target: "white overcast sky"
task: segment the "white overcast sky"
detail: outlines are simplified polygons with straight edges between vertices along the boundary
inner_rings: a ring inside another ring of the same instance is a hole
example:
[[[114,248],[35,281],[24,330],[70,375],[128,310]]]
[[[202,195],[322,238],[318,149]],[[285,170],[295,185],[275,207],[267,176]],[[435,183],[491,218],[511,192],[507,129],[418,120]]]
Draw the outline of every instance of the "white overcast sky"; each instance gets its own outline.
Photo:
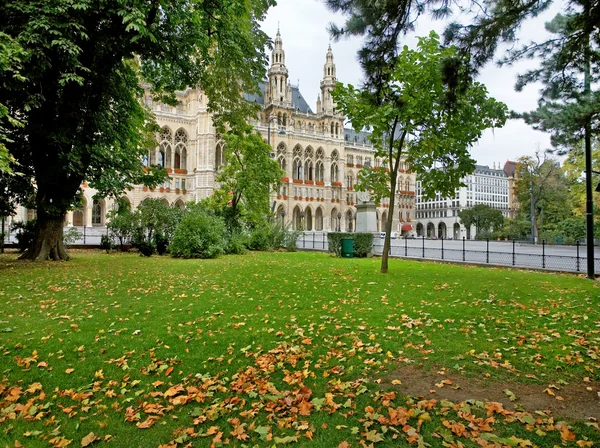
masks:
[[[327,49],[330,40],[327,30],[329,22],[343,24],[344,18],[329,11],[320,0],[278,0],[278,5],[270,10],[261,28],[274,40],[279,25],[282,38],[290,82],[295,85],[299,83],[301,92],[313,110],[316,110],[316,101],[320,88]],[[472,156],[479,164],[493,166],[493,164],[503,166],[507,160],[515,160],[524,155],[533,155],[538,148],[545,149],[550,147],[548,135],[534,130],[519,120],[510,120],[502,129],[488,130],[472,150]],[[529,85],[521,92],[515,92],[514,87],[517,74],[535,66],[535,61],[525,61],[511,67],[498,68],[495,64],[490,64],[481,71],[479,80],[486,85],[491,96],[506,103],[511,110],[526,111],[535,109],[537,105],[539,86]],[[363,77],[362,70],[357,61],[357,50],[361,47],[362,39],[355,38],[331,43],[337,70],[338,81],[359,86]],[[545,33],[544,22],[552,18],[559,11],[555,8],[534,21],[528,22],[519,35],[524,42],[533,39],[538,39]],[[440,34],[444,27],[442,22],[431,22],[428,18],[422,17],[417,24],[417,29],[413,36],[407,38],[402,42],[412,46],[417,42],[414,36],[427,35],[432,28]]]

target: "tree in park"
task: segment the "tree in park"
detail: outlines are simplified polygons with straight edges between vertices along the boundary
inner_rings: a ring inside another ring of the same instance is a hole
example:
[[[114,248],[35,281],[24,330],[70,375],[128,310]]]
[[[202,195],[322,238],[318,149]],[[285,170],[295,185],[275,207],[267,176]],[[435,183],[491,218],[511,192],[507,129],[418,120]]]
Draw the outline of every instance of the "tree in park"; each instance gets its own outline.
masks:
[[[557,224],[572,215],[569,197],[569,185],[561,169],[560,164],[557,160],[548,157],[537,152],[535,157],[528,156],[522,157],[518,160],[517,173],[517,180],[515,186],[515,195],[519,204],[519,217],[528,219],[531,224],[531,233],[534,243],[539,241],[539,224],[540,218],[543,214],[545,224]]]
[[[81,184],[85,180],[103,196],[118,196],[121,191],[135,184],[157,185],[167,173],[158,167],[143,170],[141,158],[154,146],[155,119],[140,101],[143,93],[139,80],[149,83],[156,99],[174,105],[174,90],[199,86],[209,98],[209,107],[220,130],[226,123],[233,129],[255,111],[257,106],[243,101],[240,91],[254,92],[268,60],[264,51],[268,39],[258,26],[274,0],[218,0],[210,2],[175,0],[116,0],[108,3],[95,0],[60,0],[49,2],[30,0],[0,2],[0,31],[23,50],[18,76],[1,79],[0,101],[24,126],[2,128],[3,142],[25,176],[34,180],[37,227],[33,245],[24,253],[24,259],[68,259],[62,243],[63,222],[66,211],[73,207]]]
[[[470,228],[474,225],[476,229],[476,234],[478,239],[481,239],[482,237],[489,238],[492,231],[501,229],[504,223],[504,217],[501,211],[493,208],[486,204],[478,204],[471,208],[459,211],[458,215],[461,221],[466,228],[468,233],[470,233]]]
[[[226,221],[231,231],[240,225],[241,214],[245,215],[244,218],[251,223],[256,223],[267,218],[270,212],[270,193],[276,189],[279,184],[284,173],[277,162],[270,158],[271,147],[266,143],[258,132],[253,131],[250,126],[242,130],[226,132],[223,136],[225,143],[224,153],[225,163],[216,179],[219,184],[219,189],[215,193],[215,198],[220,198],[224,209],[228,210]]]
[[[344,27],[331,26],[331,33],[336,37],[343,35],[367,35],[366,43],[359,53],[359,59],[368,76],[368,84],[377,89],[386,79],[386,64],[392,59],[400,36],[412,30],[416,21],[421,15],[429,14],[434,18],[449,18],[457,10],[462,18],[467,17],[468,23],[453,22],[445,29],[445,43],[458,45],[462,53],[471,55],[471,73],[475,72],[492,59],[502,43],[507,44],[509,50],[499,64],[509,64],[524,58],[538,57],[543,61],[538,69],[529,71],[519,78],[516,86],[518,90],[528,83],[538,81],[544,84],[538,109],[528,114],[514,114],[536,128],[552,133],[552,142],[562,152],[568,152],[583,138],[586,161],[586,212],[587,234],[593,234],[593,209],[591,140],[600,128],[600,93],[592,89],[597,83],[600,66],[600,2],[589,0],[568,0],[561,3],[562,12],[546,26],[552,36],[545,41],[528,43],[523,46],[516,45],[519,30],[528,20],[536,17],[555,3],[551,0],[539,1],[489,0],[483,3],[472,0],[451,3],[444,0],[392,0],[376,3],[366,0],[324,0],[331,9],[349,15]],[[594,277],[594,253],[593,238],[587,238],[587,271],[589,279]]]
[[[444,195],[450,195],[461,183],[461,178],[475,169],[475,161],[470,157],[469,147],[478,140],[485,129],[492,127],[500,127],[505,123],[506,105],[488,97],[486,87],[468,78],[463,78],[459,85],[451,86],[444,70],[448,65],[460,66],[465,63],[452,47],[442,48],[435,32],[428,37],[419,38],[416,51],[405,47],[394,62],[388,68],[387,83],[374,90],[367,87],[357,91],[352,85],[344,86],[339,83],[334,93],[334,99],[356,129],[369,128],[377,157],[385,159],[387,170],[371,167],[362,168],[356,189],[360,191],[371,190],[376,202],[388,197],[390,210],[386,227],[386,235],[383,251],[381,272],[387,272],[391,229],[394,210],[397,175],[400,162],[403,157],[425,187],[425,195],[430,197],[439,192]]]
[[[581,174],[585,172],[585,156],[582,144],[579,144],[576,148],[569,153],[563,163],[562,169],[565,175],[570,190],[569,195],[573,216],[585,219],[586,207],[586,186],[585,177]],[[600,200],[597,195],[593,205],[593,209],[595,238],[600,238]],[[600,167],[600,139],[596,138],[592,143],[592,166],[596,167]],[[598,185],[600,182],[600,177],[596,176],[593,185]]]

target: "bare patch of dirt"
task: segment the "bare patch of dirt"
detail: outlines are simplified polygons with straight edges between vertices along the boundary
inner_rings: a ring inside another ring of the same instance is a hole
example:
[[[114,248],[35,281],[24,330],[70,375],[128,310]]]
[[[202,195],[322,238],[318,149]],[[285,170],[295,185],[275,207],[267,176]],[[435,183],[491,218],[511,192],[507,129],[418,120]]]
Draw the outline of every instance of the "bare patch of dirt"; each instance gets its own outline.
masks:
[[[424,371],[414,366],[401,366],[387,375],[381,380],[381,384],[391,388],[396,388],[401,394],[429,399],[448,400],[456,403],[468,400],[473,400],[493,402],[501,402],[506,410],[514,410],[518,408],[529,412],[542,411],[557,417],[576,419],[600,419],[600,382],[583,382],[579,384],[557,385],[535,385],[512,382],[502,382],[491,379],[470,378],[456,374],[449,374],[443,371],[433,372]],[[514,396],[504,391],[509,390]]]

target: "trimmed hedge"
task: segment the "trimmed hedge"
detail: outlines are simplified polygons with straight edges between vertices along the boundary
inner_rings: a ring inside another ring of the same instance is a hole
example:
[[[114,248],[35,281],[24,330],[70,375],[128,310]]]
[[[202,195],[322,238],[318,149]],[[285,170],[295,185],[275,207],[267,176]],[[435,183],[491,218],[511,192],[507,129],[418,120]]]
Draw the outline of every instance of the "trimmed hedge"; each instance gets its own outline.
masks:
[[[339,257],[341,256],[341,251],[342,239],[346,238],[350,238],[354,240],[354,257],[358,257],[360,258],[365,257],[372,252],[373,240],[373,233],[358,233],[336,232],[328,232],[328,238],[329,252],[334,254]]]

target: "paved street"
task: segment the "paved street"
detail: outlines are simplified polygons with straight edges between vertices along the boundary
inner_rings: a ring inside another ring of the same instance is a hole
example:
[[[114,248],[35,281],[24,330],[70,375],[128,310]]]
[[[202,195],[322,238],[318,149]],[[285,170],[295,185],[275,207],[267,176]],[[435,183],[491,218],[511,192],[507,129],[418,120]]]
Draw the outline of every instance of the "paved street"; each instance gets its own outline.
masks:
[[[464,240],[440,240],[406,239],[398,238],[392,240],[391,256],[396,257],[441,260],[499,265],[552,270],[568,272],[587,272],[586,248],[582,243],[578,249],[576,245],[536,245],[523,242],[501,241],[486,241]],[[328,250],[326,233],[318,232],[305,232],[298,240],[299,249]],[[382,251],[384,240],[378,236],[374,240],[374,253],[380,255]],[[595,272],[600,274],[600,247],[595,247]]]

